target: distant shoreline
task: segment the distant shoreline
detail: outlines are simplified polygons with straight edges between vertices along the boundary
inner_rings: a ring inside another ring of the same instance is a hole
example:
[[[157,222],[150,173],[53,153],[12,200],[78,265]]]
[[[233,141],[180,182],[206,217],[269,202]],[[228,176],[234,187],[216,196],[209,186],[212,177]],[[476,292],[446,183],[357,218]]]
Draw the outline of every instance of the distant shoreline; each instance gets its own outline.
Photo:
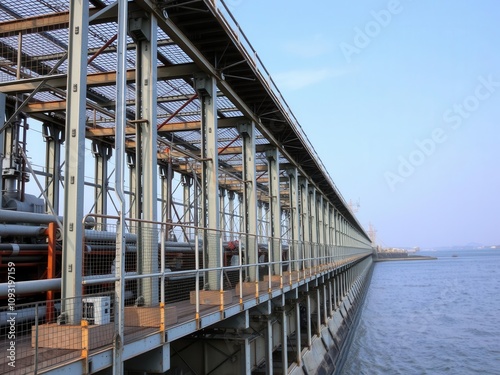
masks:
[[[407,261],[426,260],[435,260],[439,259],[437,257],[427,256],[410,256],[408,257],[401,257],[385,258],[381,258],[379,259],[375,258],[374,261],[377,262],[396,261]]]

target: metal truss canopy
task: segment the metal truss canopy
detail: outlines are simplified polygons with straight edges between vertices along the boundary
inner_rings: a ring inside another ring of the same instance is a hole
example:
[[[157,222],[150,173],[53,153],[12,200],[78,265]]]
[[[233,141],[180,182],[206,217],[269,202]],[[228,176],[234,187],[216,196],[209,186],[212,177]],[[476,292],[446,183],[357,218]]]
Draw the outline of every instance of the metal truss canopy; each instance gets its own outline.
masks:
[[[242,152],[243,142],[236,129],[240,123],[252,121],[255,125],[255,142],[257,181],[262,191],[267,191],[269,176],[265,152],[273,147],[278,150],[278,163],[282,172],[291,167],[296,168],[359,233],[369,238],[348,207],[267,71],[223,2],[207,0],[186,0],[168,1],[137,0],[129,2],[130,27],[127,42],[127,121],[126,138],[127,152],[133,153],[136,146],[136,120],[142,117],[136,112],[137,66],[136,41],[147,36],[142,28],[140,18],[154,15],[158,20],[156,47],[157,75],[156,121],[159,162],[170,162],[177,173],[192,173],[192,169],[185,166],[201,162],[201,102],[194,85],[194,77],[201,73],[214,77],[217,83],[217,104],[219,167],[223,181],[219,184],[229,190],[240,192],[243,167]],[[55,124],[63,128],[67,117],[67,100],[69,2],[62,2],[3,0],[0,5],[0,93],[7,94],[7,106],[22,112],[39,121]],[[89,11],[86,96],[86,139],[113,144],[115,134],[117,35],[117,3],[111,0],[92,0]],[[280,189],[283,201],[289,200],[287,189]]]

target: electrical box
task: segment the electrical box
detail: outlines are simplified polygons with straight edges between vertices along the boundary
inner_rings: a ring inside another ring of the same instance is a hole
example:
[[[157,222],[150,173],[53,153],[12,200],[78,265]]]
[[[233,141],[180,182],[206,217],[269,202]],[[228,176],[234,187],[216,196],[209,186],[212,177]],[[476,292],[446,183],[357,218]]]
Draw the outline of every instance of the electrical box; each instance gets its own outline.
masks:
[[[100,297],[89,297],[83,298],[83,319],[87,320],[91,324],[97,325],[110,323],[110,296],[102,296]]]

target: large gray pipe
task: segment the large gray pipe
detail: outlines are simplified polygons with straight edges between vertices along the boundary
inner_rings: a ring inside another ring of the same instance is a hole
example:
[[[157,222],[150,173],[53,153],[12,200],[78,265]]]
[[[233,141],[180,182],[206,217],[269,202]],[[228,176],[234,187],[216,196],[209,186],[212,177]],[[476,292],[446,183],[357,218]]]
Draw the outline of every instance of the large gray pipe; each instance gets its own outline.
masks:
[[[5,236],[25,236],[36,237],[43,236],[46,230],[46,227],[34,226],[21,225],[9,224],[0,224],[0,236],[4,237]]]
[[[56,222],[63,223],[63,216],[56,216],[48,214],[27,212],[11,210],[0,209],[0,222],[9,223],[37,224],[48,224],[52,222]],[[95,219],[91,216],[85,218],[85,221],[88,227],[92,227],[95,223]]]
[[[23,281],[19,281],[15,283],[15,287],[16,295],[31,293],[45,292],[50,290],[57,291],[61,289],[61,278],[55,279],[47,279],[37,280]],[[0,286],[0,297],[7,297],[8,293],[9,283],[2,283]]]
[[[117,236],[116,232],[99,231],[93,230],[87,230],[89,229],[85,230],[85,240],[92,241],[104,241],[108,242],[112,241],[116,241],[116,236]],[[132,233],[125,233],[125,238],[126,242],[136,242],[137,240],[137,235]]]
[[[0,222],[20,223],[41,224],[48,224],[52,222],[56,222],[58,219],[61,223],[63,219],[62,217],[56,217],[52,215],[46,214],[35,213],[15,211],[9,210],[0,209]]]

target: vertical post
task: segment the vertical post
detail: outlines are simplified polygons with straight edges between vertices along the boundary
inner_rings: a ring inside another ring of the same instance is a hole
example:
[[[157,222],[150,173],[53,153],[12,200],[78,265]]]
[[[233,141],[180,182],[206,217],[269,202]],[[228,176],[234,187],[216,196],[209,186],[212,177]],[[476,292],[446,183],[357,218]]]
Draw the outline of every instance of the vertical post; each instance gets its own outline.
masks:
[[[318,252],[317,251],[318,262],[321,268],[325,264],[324,255],[323,249],[325,244],[324,239],[324,213],[323,196],[319,194],[319,198],[317,195],[317,226],[318,238],[317,242]]]
[[[112,148],[108,145],[101,142],[93,141],[92,144],[92,152],[95,158],[95,180],[96,184],[94,190],[95,204],[95,208],[94,212],[98,215],[107,215],[108,175],[108,162],[112,154]],[[102,217],[97,217],[96,222],[98,225],[98,230],[106,231],[106,219]]]
[[[281,237],[281,218],[280,195],[279,156],[277,148],[273,147],[272,149],[267,150],[266,154],[268,162],[269,188],[269,194],[270,200],[269,204],[270,208],[270,236],[272,237],[271,246],[269,253],[270,259],[274,262],[282,262]],[[282,271],[281,263],[275,263],[273,266],[274,275],[281,275],[281,269]]]
[[[160,164],[159,167],[159,173],[161,181],[161,221],[164,223],[170,223],[172,220],[172,209],[171,205],[172,185],[172,171],[170,165]],[[167,225],[167,229],[164,234],[168,237],[169,233],[169,229]],[[188,203],[189,201],[189,185],[188,187]],[[186,177],[189,178],[189,176]]]
[[[266,354],[265,358],[266,362],[266,375],[272,375],[273,373],[273,329],[272,316],[266,316]]]
[[[310,207],[309,203],[308,182],[304,177],[300,177],[299,181],[301,200],[301,213],[302,221],[301,219],[303,230],[302,229],[303,236],[304,248],[304,259],[308,259],[305,262],[305,268],[311,268],[311,263],[309,259],[311,255],[311,237],[310,222],[309,213]]]
[[[255,148],[255,124],[252,122],[239,124],[237,128],[243,140],[242,154],[244,187],[243,192],[243,214],[244,232],[246,235],[247,257],[249,265],[258,263],[257,232],[258,232],[257,225],[258,224],[257,211],[256,167]],[[258,266],[249,268],[249,281],[259,281]]]
[[[257,204],[257,208],[258,228],[258,242],[261,243],[265,241],[264,239],[265,233],[264,229],[263,216],[263,202],[260,200],[258,200]]]
[[[61,161],[61,145],[63,142],[63,133],[60,128],[53,124],[43,123],[42,126],[42,132],[43,138],[46,143],[46,163],[47,175],[45,179],[45,185],[47,189],[47,194],[48,202],[46,202],[46,211],[47,213],[51,212],[50,208],[51,205],[55,213],[59,213],[60,172],[59,172]]]
[[[288,342],[287,340],[288,336],[288,326],[286,310],[285,306],[283,306],[281,310],[281,335],[282,349],[281,353],[282,357],[282,363],[283,373],[288,373]]]
[[[157,50],[156,46],[157,24],[156,18],[152,14],[148,17],[142,17],[140,23],[143,37],[137,41],[137,51],[138,59],[141,63],[137,68],[136,85],[139,91],[136,112],[139,119],[137,126],[141,138],[137,140],[140,148],[142,179],[142,218],[148,222],[157,222],[157,118],[156,114],[157,102]],[[142,263],[141,267],[144,274],[157,273],[159,269],[158,258],[158,229],[156,225],[151,223],[142,223],[141,228]],[[141,282],[145,306],[157,306],[159,302],[159,295],[158,280],[154,278],[146,278]],[[167,172],[167,180],[170,179],[171,171]],[[167,205],[170,205],[170,197],[167,196]],[[131,19],[130,23],[135,25],[135,20]]]
[[[235,236],[234,232],[238,232],[237,231],[235,227],[235,207],[234,203],[235,199],[235,195],[234,191],[229,191],[228,193],[229,207],[229,229],[231,233],[230,234],[230,240],[236,240],[234,239],[238,236]]]
[[[296,328],[295,326],[296,334],[296,361],[298,366],[301,367],[302,363],[301,362],[301,353],[302,349],[301,345],[301,325],[300,304],[299,300],[296,300],[295,304],[296,320]]]
[[[316,335],[321,338],[321,320],[322,316],[321,311],[321,295],[319,287],[315,288],[315,292],[316,312],[317,312],[316,317]]]
[[[132,218],[138,218],[136,199],[140,199],[138,197],[137,184],[137,180],[136,155],[131,153],[127,153],[126,156],[127,160],[127,164],[129,168],[129,183],[130,187],[129,202],[129,209],[130,211],[129,216]],[[131,228],[130,232],[135,232],[135,228]]]
[[[220,228],[222,232],[223,239],[227,241],[227,227],[225,217],[225,205],[226,189],[219,187],[219,204],[220,210],[219,215],[220,213]]]
[[[51,279],[55,278],[56,274],[56,248],[57,244],[56,237],[56,231],[57,227],[55,223],[48,223],[48,227],[46,231],[48,240],[48,248],[47,271],[47,279]],[[47,301],[47,308],[46,317],[47,322],[52,323],[55,317],[54,302],[54,291],[51,290],[46,293]]]
[[[311,228],[311,240],[312,252],[311,257],[313,258],[312,263],[313,267],[317,266],[318,262],[317,256],[318,256],[317,252],[318,244],[318,222],[316,193],[316,189],[312,186],[310,186],[309,191],[310,206]]]
[[[116,161],[115,180],[115,192],[119,201],[118,212],[119,219],[117,225],[116,245],[115,274],[116,278],[115,287],[114,313],[115,317],[115,333],[113,343],[113,375],[123,374],[123,359],[122,361],[124,338],[124,307],[125,285],[124,275],[125,271],[125,219],[126,205],[124,193],[124,181],[123,176],[124,172],[125,146],[126,110],[126,77],[127,65],[126,61],[127,45],[128,7],[128,0],[119,0],[118,5],[118,27],[117,58],[116,104],[115,163]],[[141,199],[136,196],[135,199]]]
[[[186,226],[192,226],[191,205],[191,191],[192,181],[193,181],[191,177],[187,175],[182,175],[183,195],[183,204],[184,212],[183,216],[184,220],[183,221]],[[191,233],[190,228],[185,227],[185,241],[188,242],[191,238]]]
[[[222,261],[219,250],[220,242],[218,238],[220,235],[219,231],[220,227],[219,212],[220,211],[219,200],[214,198],[218,196],[219,191],[218,174],[218,140],[217,109],[217,90],[215,78],[209,76],[201,75],[195,77],[195,87],[198,93],[201,103],[202,120],[201,123],[201,150],[203,162],[201,187],[202,191],[202,226],[211,230],[210,232],[205,231],[205,241],[204,241],[206,261],[205,265],[211,268],[222,267]],[[208,288],[211,290],[221,290],[219,270],[208,274]]]
[[[88,51],[88,30],[89,4],[88,0],[74,0],[70,2],[69,23],[69,37],[67,93],[65,167],[64,215],[63,236],[62,287],[63,313],[69,324],[79,324],[82,316],[82,310],[81,297],[83,250],[83,230],[82,225],[84,201],[84,166],[85,144],[87,69],[86,54],[81,51]]]
[[[296,261],[299,259],[299,241],[301,240],[300,235],[300,220],[299,196],[298,173],[297,168],[290,168],[287,172],[289,179],[289,191],[290,189],[289,197],[290,201],[291,229],[291,236],[293,249],[293,253],[291,255],[295,261],[292,266],[293,266],[293,270],[299,271],[300,267],[300,263]]]
[[[309,291],[306,295],[306,309],[307,329],[307,344],[309,349],[311,349],[312,345],[312,337],[311,316],[311,297]]]

